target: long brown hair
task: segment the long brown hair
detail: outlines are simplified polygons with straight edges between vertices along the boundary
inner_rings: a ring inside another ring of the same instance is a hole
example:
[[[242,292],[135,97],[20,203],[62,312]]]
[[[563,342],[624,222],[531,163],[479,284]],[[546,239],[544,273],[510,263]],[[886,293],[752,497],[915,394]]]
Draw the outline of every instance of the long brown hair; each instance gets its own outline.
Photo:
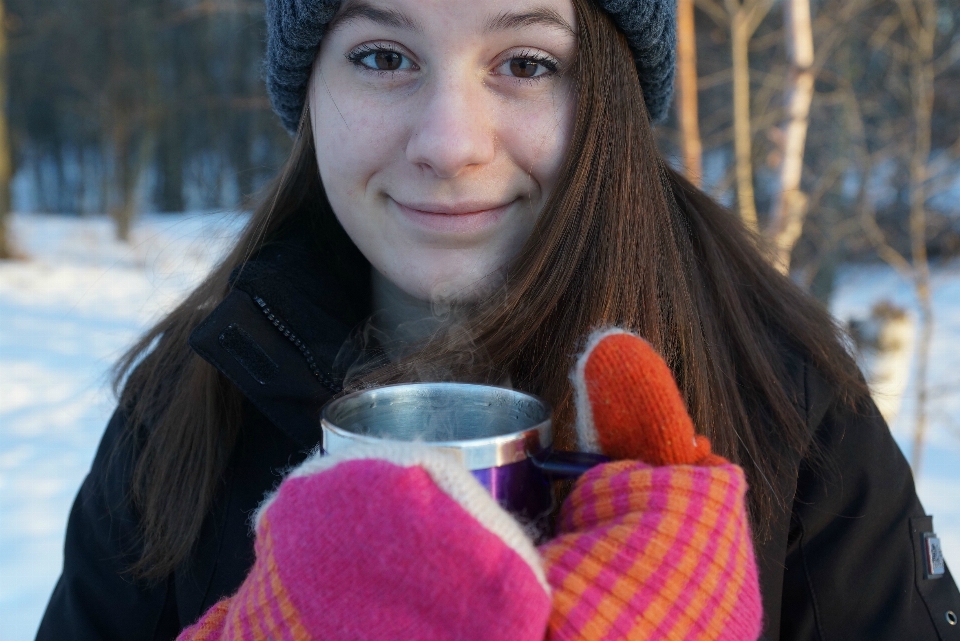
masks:
[[[542,395],[556,407],[560,442],[571,447],[572,404],[568,373],[581,340],[595,327],[614,324],[633,329],[648,339],[671,366],[698,430],[712,438],[716,451],[743,466],[751,486],[750,503],[756,538],[765,538],[771,516],[793,497],[780,495],[776,481],[781,455],[805,455],[811,440],[798,407],[783,355],[789,351],[806,360],[853,401],[865,393],[855,365],[842,346],[836,326],[824,310],[766,262],[755,239],[735,215],[706,196],[668,166],[656,148],[632,58],[624,37],[591,0],[575,0],[578,22],[578,55],[573,72],[577,88],[576,122],[561,177],[530,238],[509,272],[504,298],[475,310],[462,333],[485,358],[480,372],[476,362],[460,359],[448,333],[427,343],[409,359],[374,372],[365,382],[388,382],[406,377],[422,363],[444,367],[456,378],[500,380],[508,375],[517,387]],[[133,433],[142,444],[132,483],[132,497],[142,519],[143,553],[133,571],[142,577],[163,577],[191,552],[241,424],[240,392],[187,347],[187,335],[229,291],[228,275],[293,221],[306,216],[333,218],[319,178],[308,118],[304,118],[289,162],[264,197],[236,247],[215,271],[175,310],[142,338],[117,366],[117,382],[130,374],[120,399]]]

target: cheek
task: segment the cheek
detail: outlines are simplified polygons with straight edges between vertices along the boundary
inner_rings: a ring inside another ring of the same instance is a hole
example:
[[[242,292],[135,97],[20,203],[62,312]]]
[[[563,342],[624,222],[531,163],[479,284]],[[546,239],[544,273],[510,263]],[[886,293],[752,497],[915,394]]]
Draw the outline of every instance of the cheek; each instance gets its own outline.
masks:
[[[400,144],[400,129],[389,112],[373,104],[362,95],[339,87],[335,78],[325,83],[321,81],[312,82],[309,95],[315,146],[320,173],[331,199],[341,196],[358,197],[362,195],[371,176],[388,164],[395,155]]]
[[[518,166],[529,173],[541,188],[544,201],[555,186],[565,158],[574,127],[576,102],[569,89],[548,99],[538,102],[535,108],[525,108],[522,113],[503,113],[500,121],[506,125],[499,128],[498,135]]]
[[[329,202],[338,219],[348,234],[362,250],[375,239],[375,229],[371,228],[371,220],[362,214],[368,207],[366,186],[378,168],[377,147],[368,138],[357,133],[367,130],[367,126],[361,126],[362,118],[353,118],[346,122],[340,116],[341,110],[349,106],[351,101],[342,95],[333,100],[325,87],[310,89],[310,104],[315,148],[319,172]]]

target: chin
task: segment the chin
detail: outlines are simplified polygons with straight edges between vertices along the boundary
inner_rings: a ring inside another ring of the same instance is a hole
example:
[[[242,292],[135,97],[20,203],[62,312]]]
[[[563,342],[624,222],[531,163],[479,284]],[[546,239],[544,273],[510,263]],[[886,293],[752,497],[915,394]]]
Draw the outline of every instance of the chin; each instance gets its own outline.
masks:
[[[456,302],[463,303],[477,302],[487,297],[500,288],[503,281],[503,270],[494,270],[488,273],[430,274],[422,274],[420,278],[400,279],[395,284],[409,295],[423,301],[452,303]]]

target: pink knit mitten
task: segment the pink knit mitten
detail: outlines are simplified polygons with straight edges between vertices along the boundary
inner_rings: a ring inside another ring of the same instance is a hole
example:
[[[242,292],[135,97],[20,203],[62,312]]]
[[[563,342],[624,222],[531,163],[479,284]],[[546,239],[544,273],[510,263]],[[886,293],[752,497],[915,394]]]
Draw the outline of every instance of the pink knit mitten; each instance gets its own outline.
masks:
[[[628,460],[598,466],[581,477],[561,509],[560,535],[540,548],[555,597],[547,635],[552,639],[598,639],[755,641],[761,633],[762,610],[757,573],[744,497],[747,488],[742,469],[711,453],[709,441],[696,434],[669,369],[648,343],[619,329],[594,335],[573,374],[578,416],[577,430],[581,448]]]
[[[387,639],[542,640],[550,610],[549,590],[537,551],[518,524],[500,507],[462,465],[445,454],[417,446],[384,444],[327,456],[314,455],[290,474],[256,514],[256,563],[237,593],[212,607],[198,623],[181,633],[180,640],[321,639],[334,641]]]

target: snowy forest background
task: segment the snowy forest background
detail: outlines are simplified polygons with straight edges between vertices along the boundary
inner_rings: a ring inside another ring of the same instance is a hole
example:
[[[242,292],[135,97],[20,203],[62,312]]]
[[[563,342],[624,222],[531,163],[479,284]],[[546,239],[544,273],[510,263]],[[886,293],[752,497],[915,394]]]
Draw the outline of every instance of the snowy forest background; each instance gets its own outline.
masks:
[[[241,227],[252,200],[285,158],[291,142],[272,113],[262,85],[263,7],[261,0],[0,0],[0,385],[0,641],[31,639],[59,570],[65,517],[113,406],[105,373],[122,350],[203,276]],[[776,264],[848,324],[868,376],[905,454],[914,466],[922,499],[943,540],[948,561],[960,559],[960,372],[954,364],[960,350],[960,6],[949,0],[680,0],[679,90],[671,119],[656,131],[665,156],[753,225]]]

